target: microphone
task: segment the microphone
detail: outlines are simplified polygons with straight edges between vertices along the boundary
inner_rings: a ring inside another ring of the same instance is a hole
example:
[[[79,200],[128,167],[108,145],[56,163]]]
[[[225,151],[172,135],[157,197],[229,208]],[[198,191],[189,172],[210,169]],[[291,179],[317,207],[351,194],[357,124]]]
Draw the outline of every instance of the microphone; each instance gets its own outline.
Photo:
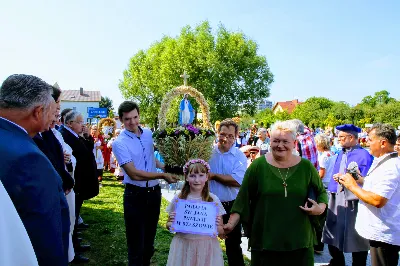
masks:
[[[346,172],[352,175],[352,177],[356,180],[360,179],[359,178],[358,172],[359,172],[358,164],[357,163],[353,161],[352,163],[351,161],[347,168]]]
[[[358,172],[359,170],[358,164],[356,162],[352,161],[352,163],[351,161],[347,167],[346,172],[347,173],[351,174],[352,177],[356,180],[360,179],[359,178]],[[344,186],[342,185],[340,185],[340,190],[338,191],[342,192],[344,190]]]

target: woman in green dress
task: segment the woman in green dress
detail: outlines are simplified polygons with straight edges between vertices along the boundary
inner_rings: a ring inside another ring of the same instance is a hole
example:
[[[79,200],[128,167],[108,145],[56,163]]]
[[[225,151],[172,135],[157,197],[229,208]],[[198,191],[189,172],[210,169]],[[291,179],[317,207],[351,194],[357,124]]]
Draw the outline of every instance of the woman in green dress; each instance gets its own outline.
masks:
[[[253,161],[246,173],[241,187],[232,209],[230,219],[224,227],[227,234],[241,221],[247,230],[251,252],[251,265],[256,266],[265,265],[280,266],[314,266],[314,256],[313,247],[316,242],[314,230],[309,216],[316,216],[324,213],[327,202],[327,194],[316,169],[309,161],[293,154],[293,150],[296,146],[296,130],[289,121],[275,123],[272,127],[271,138],[271,152]],[[312,189],[316,195],[316,201],[308,199],[308,192]]]

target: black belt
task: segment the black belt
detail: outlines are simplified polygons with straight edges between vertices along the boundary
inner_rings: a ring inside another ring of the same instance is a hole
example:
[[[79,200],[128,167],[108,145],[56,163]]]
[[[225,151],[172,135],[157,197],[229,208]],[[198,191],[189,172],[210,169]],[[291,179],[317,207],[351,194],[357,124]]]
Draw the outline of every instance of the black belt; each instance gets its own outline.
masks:
[[[126,188],[134,191],[149,192],[157,191],[161,190],[161,189],[160,185],[158,185],[151,187],[142,187],[130,184],[125,184]]]

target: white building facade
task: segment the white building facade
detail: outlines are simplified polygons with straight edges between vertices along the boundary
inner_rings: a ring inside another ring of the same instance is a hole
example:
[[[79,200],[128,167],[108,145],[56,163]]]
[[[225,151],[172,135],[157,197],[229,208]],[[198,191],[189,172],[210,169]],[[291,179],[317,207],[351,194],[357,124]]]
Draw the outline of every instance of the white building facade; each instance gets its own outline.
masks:
[[[61,98],[61,111],[67,108],[69,108],[81,113],[85,122],[89,122],[88,113],[88,108],[99,108],[99,103],[101,100],[101,96],[100,91],[85,91],[81,88],[80,90],[66,90],[62,91]]]

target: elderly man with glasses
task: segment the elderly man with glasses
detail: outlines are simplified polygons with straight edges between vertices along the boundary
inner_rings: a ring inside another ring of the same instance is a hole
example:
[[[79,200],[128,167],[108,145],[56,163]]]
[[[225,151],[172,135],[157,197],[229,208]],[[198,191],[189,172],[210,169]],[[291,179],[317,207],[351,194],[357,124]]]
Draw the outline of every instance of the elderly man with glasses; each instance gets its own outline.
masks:
[[[238,149],[234,144],[239,132],[239,126],[231,119],[225,119],[220,124],[218,131],[218,143],[215,147],[209,162],[211,168],[211,172],[209,176],[210,183],[210,191],[220,199],[227,213],[223,218],[224,224],[228,222],[231,209],[236,198],[247,168],[247,159],[243,152]],[[227,239],[225,240],[226,250],[229,265],[241,266],[244,265],[244,261],[241,246],[240,247],[242,234],[241,231],[241,226],[239,225],[229,233]]]
[[[74,175],[75,179],[75,185],[74,189],[75,193],[75,216],[76,218],[73,236],[73,243],[75,251],[75,255],[74,262],[76,263],[89,262],[88,258],[82,256],[80,253],[90,249],[90,245],[82,245],[80,244],[77,236],[78,222],[80,210],[84,201],[92,198],[98,195],[99,191],[99,185],[96,172],[98,170],[93,152],[94,144],[92,140],[88,140],[83,136],[90,137],[85,131],[86,127],[81,114],[75,111],[71,111],[65,115],[64,127],[60,131],[65,141],[72,149],[72,154],[76,159],[76,166]]]
[[[329,265],[334,266],[345,266],[345,262],[343,252],[348,253],[352,253],[353,262],[352,266],[366,265],[369,246],[369,242],[358,234],[355,229],[355,222],[358,210],[358,206],[359,200],[353,193],[339,184],[337,176],[345,174],[348,170],[350,165],[356,165],[357,170],[362,176],[366,175],[372,163],[373,158],[367,151],[359,146],[358,141],[358,135],[361,131],[361,129],[351,124],[346,124],[336,127],[338,134],[338,138],[342,148],[336,159],[333,170],[334,178],[332,178],[328,186],[330,196],[326,221],[323,233],[322,242],[328,244],[329,253],[332,257]]]

